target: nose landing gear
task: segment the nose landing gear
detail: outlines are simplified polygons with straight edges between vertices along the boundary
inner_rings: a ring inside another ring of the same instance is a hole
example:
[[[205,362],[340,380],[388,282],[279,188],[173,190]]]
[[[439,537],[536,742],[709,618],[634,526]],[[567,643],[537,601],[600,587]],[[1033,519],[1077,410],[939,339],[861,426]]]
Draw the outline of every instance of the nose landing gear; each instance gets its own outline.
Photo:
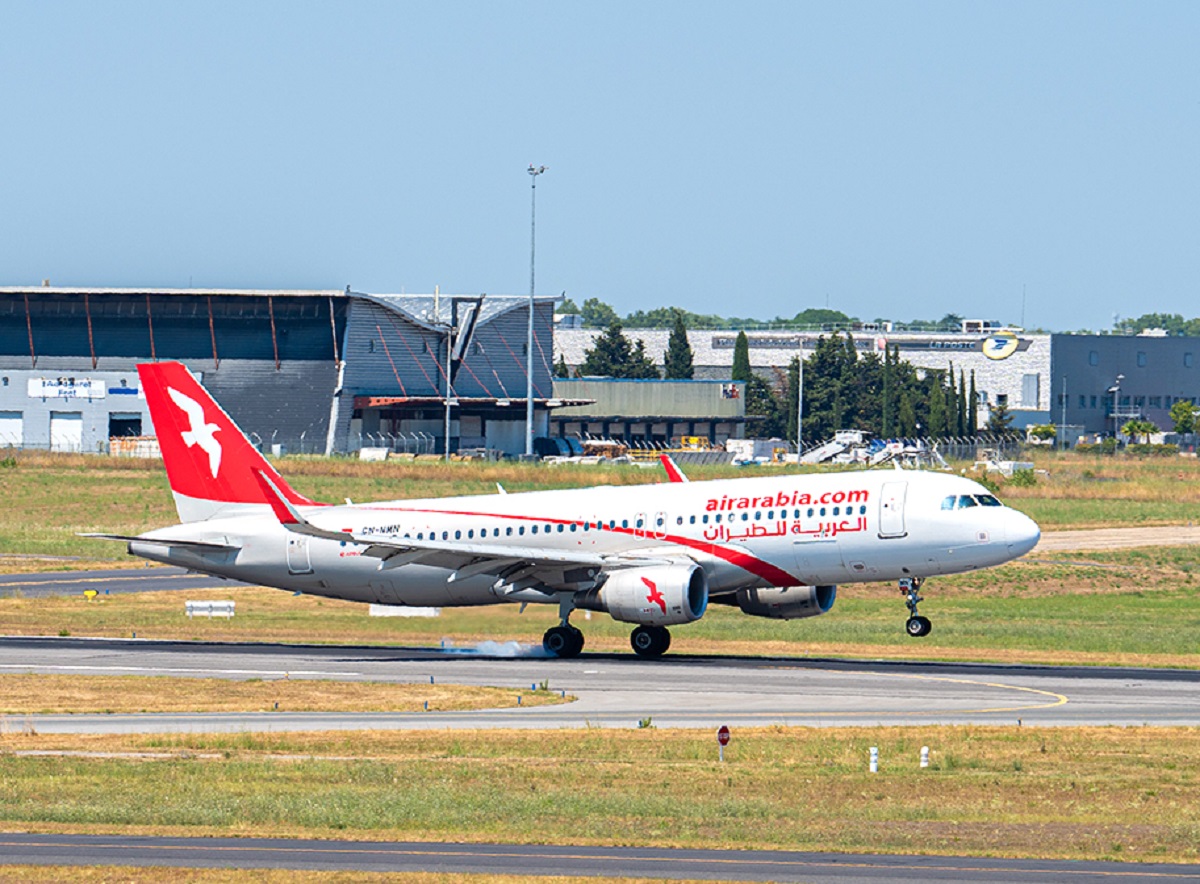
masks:
[[[907,634],[913,637],[922,637],[931,633],[932,625],[929,619],[918,614],[918,603],[924,600],[919,594],[919,590],[924,578],[904,578],[899,580],[900,591],[905,595],[905,602],[910,614],[905,626]]]

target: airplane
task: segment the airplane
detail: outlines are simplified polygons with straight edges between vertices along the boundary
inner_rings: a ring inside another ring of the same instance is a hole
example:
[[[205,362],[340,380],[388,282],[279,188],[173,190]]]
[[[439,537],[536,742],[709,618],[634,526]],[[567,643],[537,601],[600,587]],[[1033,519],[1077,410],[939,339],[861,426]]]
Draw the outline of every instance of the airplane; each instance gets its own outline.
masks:
[[[570,659],[583,652],[584,635],[569,619],[575,609],[603,612],[632,626],[631,645],[638,657],[658,658],[670,648],[670,627],[695,622],[714,604],[736,606],[746,615],[787,620],[827,614],[834,606],[838,584],[896,580],[909,612],[905,631],[916,638],[930,633],[931,621],[917,613],[921,587],[929,577],[995,567],[1028,553],[1041,537],[1037,524],[967,477],[890,468],[818,474],[778,474],[691,482],[671,463],[668,482],[651,486],[601,487],[494,494],[337,505],[321,504],[294,492],[181,362],[137,366],[181,523],[135,536],[98,534],[88,536],[125,541],[129,554],[247,583],[363,603],[439,607],[521,603],[558,605],[559,624],[545,631],[542,645],[549,655]]]

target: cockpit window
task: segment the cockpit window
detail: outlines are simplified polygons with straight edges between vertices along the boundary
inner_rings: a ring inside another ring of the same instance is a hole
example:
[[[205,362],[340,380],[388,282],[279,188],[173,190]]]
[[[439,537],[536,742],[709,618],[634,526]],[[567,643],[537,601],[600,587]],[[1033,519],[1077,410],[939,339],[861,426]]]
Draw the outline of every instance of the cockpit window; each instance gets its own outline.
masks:
[[[961,509],[978,506],[999,507],[1004,506],[997,498],[990,494],[982,494],[978,495],[950,495],[943,499],[941,505],[941,510],[948,510]]]

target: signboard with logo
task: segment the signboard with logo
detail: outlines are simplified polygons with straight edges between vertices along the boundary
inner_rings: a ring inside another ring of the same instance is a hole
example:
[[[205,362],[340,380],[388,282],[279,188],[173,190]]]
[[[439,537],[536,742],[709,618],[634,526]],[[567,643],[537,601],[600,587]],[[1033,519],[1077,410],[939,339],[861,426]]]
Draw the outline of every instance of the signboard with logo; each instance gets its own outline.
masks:
[[[106,395],[106,386],[103,380],[89,378],[60,377],[56,378],[28,378],[28,394],[29,398],[82,399],[103,399]]]

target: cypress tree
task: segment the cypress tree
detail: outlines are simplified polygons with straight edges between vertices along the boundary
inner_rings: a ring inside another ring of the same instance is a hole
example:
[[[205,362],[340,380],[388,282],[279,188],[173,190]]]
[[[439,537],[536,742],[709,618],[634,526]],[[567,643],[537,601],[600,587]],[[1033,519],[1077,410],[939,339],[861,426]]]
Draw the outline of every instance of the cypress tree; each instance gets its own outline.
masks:
[[[674,321],[668,341],[668,345],[664,358],[664,377],[668,379],[692,379],[694,375],[693,353],[688,340],[683,311],[678,309],[673,309]]]
[[[957,417],[958,430],[957,435],[964,436],[971,434],[968,425],[968,401],[964,373],[960,368],[959,377],[959,393],[957,399],[958,412]]]
[[[603,332],[594,340],[593,347],[585,351],[585,358],[579,369],[579,374],[587,376],[608,376],[617,378],[626,377],[632,353],[629,341],[625,338],[620,321],[614,318]]]
[[[973,436],[978,434],[979,427],[978,422],[978,396],[976,388],[975,374],[973,369],[970,376],[970,390],[968,408],[968,428],[969,434]]]
[[[940,372],[933,380],[929,398],[928,425],[926,435],[932,438],[945,437],[947,430],[947,414],[945,388]]]
[[[744,331],[739,331],[735,342],[731,375],[731,380],[749,382],[753,373],[750,365],[748,339]]]

